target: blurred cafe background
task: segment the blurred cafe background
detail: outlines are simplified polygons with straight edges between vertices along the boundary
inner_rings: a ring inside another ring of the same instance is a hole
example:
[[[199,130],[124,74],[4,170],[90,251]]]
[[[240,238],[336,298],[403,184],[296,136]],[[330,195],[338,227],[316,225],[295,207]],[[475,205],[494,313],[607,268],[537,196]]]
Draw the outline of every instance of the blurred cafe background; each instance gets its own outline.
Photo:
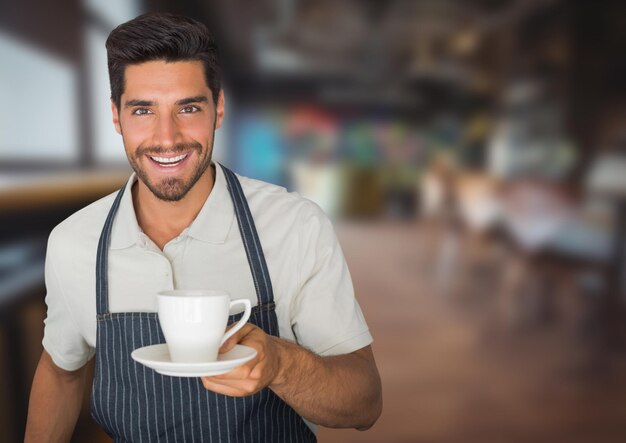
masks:
[[[0,440],[15,443],[23,438],[30,385],[41,348],[45,312],[43,270],[47,234],[73,211],[118,188],[129,174],[121,139],[111,125],[105,43],[108,33],[120,23],[146,11],[182,12],[208,24],[216,33],[223,57],[227,109],[225,126],[216,133],[215,159],[245,175],[280,184],[317,202],[334,220],[361,304],[375,339],[373,346],[383,382],[385,412],[370,431],[319,429],[320,442],[626,442],[626,237],[626,3],[621,1],[549,0],[143,0],[0,0]],[[73,441],[110,441],[90,420],[87,398]]]

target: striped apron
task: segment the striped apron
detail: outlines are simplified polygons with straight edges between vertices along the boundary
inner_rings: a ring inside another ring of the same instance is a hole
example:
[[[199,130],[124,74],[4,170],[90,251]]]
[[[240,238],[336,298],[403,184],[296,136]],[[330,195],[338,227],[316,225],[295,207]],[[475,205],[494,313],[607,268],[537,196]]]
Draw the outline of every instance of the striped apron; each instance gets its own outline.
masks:
[[[166,342],[158,321],[158,314],[154,312],[110,313],[108,305],[107,255],[112,225],[124,191],[123,187],[118,193],[105,222],[98,246],[96,272],[97,321],[96,363],[91,402],[92,418],[117,442],[265,442],[316,442],[316,437],[300,416],[268,388],[252,396],[241,398],[224,396],[205,389],[199,378],[184,378],[163,376],[131,359],[130,354],[134,349]],[[232,171],[223,167],[256,290],[259,305],[253,308],[249,321],[271,335],[278,336],[279,332],[270,277],[252,216],[238,179]],[[238,319],[239,315],[229,317],[231,323]]]

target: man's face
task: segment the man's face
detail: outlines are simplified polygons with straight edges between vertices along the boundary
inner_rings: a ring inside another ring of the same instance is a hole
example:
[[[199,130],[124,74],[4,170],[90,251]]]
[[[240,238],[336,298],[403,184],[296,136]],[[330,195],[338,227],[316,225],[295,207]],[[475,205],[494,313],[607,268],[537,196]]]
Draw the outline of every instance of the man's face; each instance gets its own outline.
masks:
[[[217,106],[214,105],[211,91],[206,83],[202,61],[181,61],[177,62],[151,61],[126,67],[125,73],[125,88],[121,98],[120,110],[112,103],[113,121],[117,130],[122,136],[127,156],[131,165],[140,179],[156,197],[165,201],[180,201],[208,169],[210,165],[215,128],[219,128],[222,124],[224,109],[223,93],[220,94]]]

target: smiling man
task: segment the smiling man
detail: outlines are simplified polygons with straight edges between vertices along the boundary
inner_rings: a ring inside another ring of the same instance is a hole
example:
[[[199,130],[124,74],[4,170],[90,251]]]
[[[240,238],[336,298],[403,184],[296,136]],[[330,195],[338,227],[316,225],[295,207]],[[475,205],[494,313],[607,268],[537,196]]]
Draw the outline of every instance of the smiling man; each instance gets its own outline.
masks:
[[[205,26],[189,18],[167,14],[146,14],[121,25],[110,34],[107,44],[113,122],[124,143],[126,154],[134,172],[122,189],[82,209],[57,226],[50,235],[46,262],[47,314],[41,359],[32,386],[26,441],[69,441],[76,422],[85,384],[85,364],[94,357],[96,366],[91,395],[92,416],[115,441],[201,441],[298,442],[315,441],[315,425],[367,429],[378,419],[382,406],[380,381],[370,346],[372,339],[354,295],[348,269],[329,220],[315,204],[277,186],[243,177],[211,161],[214,131],[222,125],[225,104],[215,43]],[[238,343],[255,348],[257,357],[221,376],[186,378],[163,376],[131,360],[132,350],[165,341],[155,313],[157,292],[176,288],[189,289],[201,288],[226,290],[235,298],[249,298],[254,307],[248,324],[222,346],[223,353]]]

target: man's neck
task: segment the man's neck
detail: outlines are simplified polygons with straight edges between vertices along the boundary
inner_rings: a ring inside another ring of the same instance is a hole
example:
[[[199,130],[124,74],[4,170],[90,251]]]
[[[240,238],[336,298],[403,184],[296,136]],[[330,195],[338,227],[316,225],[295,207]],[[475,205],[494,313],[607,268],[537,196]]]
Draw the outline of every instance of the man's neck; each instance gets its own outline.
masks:
[[[132,189],[133,203],[138,224],[143,231],[161,250],[171,240],[175,238],[192,223],[200,211],[213,188],[215,177],[215,166],[211,165],[182,200],[175,202],[168,202],[158,199],[141,180],[137,181]]]

